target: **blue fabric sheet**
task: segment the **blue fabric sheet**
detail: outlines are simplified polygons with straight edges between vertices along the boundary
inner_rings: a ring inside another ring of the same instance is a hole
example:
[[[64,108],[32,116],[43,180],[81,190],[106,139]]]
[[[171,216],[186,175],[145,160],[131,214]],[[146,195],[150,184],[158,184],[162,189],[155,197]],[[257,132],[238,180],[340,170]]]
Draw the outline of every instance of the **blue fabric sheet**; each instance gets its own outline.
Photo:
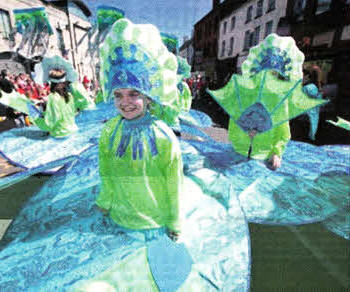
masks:
[[[320,222],[337,234],[349,239],[349,204],[348,187],[350,183],[349,146],[326,146],[318,147],[303,143],[290,141],[283,157],[282,167],[276,171],[269,170],[263,161],[250,160],[234,152],[230,144],[218,143],[201,133],[203,141],[181,140],[186,184],[181,209],[185,217],[181,239],[193,260],[194,265],[209,290],[247,291],[249,287],[250,259],[247,221],[264,224],[293,225]],[[60,170],[48,180],[39,192],[33,196],[11,224],[0,244],[0,268],[2,275],[0,282],[0,290],[19,291],[46,291],[69,290],[109,268],[113,264],[147,246],[147,236],[142,232],[129,230],[116,226],[109,218],[104,216],[95,208],[94,201],[100,189],[98,170],[98,151],[96,141],[73,164]],[[187,125],[189,133],[201,130]],[[85,129],[89,129],[88,122]]]
[[[240,201],[249,222],[279,225],[293,225],[317,222],[322,222],[332,231],[345,238],[349,238],[349,212],[348,207],[350,203],[349,189],[350,181],[350,167],[349,162],[350,146],[323,146],[319,147],[304,143],[290,141],[283,157],[282,167],[275,171],[270,170],[263,161],[249,160],[245,157],[235,153],[231,145],[210,141],[203,142],[195,141],[182,141],[182,148],[186,174],[191,176],[204,189],[209,186],[221,184],[218,177],[223,176],[228,177]],[[220,198],[225,203],[226,198]],[[206,173],[209,168],[211,173]],[[224,190],[224,185],[220,190]]]
[[[2,275],[0,282],[0,291],[68,291],[80,285],[81,281],[90,279],[141,248],[147,245],[147,239],[142,232],[129,230],[119,227],[95,208],[94,200],[100,189],[98,171],[98,150],[96,146],[86,150],[72,167],[62,169],[49,179],[38,193],[31,198],[10,226],[0,243],[0,268]],[[181,208],[184,218],[181,240],[187,249],[200,276],[205,283],[206,291],[247,291],[249,287],[250,259],[250,247],[246,220],[237,198],[230,187],[226,188],[227,206],[223,205],[213,198],[204,194],[198,185],[186,177],[184,194],[181,199]],[[226,180],[226,186],[231,185]]]
[[[106,120],[110,119],[117,114],[115,107],[111,104],[100,103],[96,110],[91,110],[82,112],[76,117],[76,121],[79,131],[64,138],[53,138],[35,126],[23,128],[13,129],[4,132],[0,134],[1,145],[0,146],[0,154],[11,163],[25,169],[31,169],[36,167],[43,166],[47,163],[73,155],[77,155],[98,142],[98,138]],[[42,172],[50,173],[49,169]]]
[[[88,110],[81,112],[76,116],[76,120],[79,130],[78,132],[64,138],[54,138],[49,136],[44,132],[35,126],[17,129],[13,129],[0,134],[1,145],[0,146],[0,154],[11,163],[24,169],[23,177],[26,177],[25,173],[35,174],[33,169],[36,168],[42,172],[51,174],[58,170],[45,167],[48,163],[73,155],[77,155],[93,145],[98,144],[98,139],[105,122],[118,114],[118,113],[113,103],[100,103],[95,110]],[[210,118],[204,113],[195,110],[191,110],[185,116],[197,126],[206,127],[211,126],[212,122]],[[180,130],[184,131],[189,130],[193,135],[193,128],[184,127]],[[18,177],[12,181],[18,181]],[[197,131],[195,134],[202,133]],[[7,179],[8,183],[11,179]]]

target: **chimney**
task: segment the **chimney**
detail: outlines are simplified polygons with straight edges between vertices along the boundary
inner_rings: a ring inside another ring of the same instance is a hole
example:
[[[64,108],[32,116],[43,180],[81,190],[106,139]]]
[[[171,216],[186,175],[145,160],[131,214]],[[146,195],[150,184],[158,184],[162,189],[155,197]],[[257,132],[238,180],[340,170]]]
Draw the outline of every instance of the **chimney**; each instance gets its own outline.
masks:
[[[213,0],[212,2],[213,10],[219,7],[220,3],[220,0]]]

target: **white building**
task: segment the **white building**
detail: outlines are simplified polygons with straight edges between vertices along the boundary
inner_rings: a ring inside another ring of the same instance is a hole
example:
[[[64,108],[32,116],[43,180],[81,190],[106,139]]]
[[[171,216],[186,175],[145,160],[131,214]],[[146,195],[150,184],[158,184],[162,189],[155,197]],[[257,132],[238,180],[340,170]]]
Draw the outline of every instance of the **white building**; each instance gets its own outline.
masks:
[[[0,3],[0,67],[9,69],[10,72],[17,67],[19,71],[25,70],[19,66],[22,64],[15,63],[11,65],[9,60],[13,61],[9,56],[14,53],[16,47],[22,39],[22,35],[18,33],[12,34],[15,24],[14,9],[24,9],[40,7],[44,7],[54,34],[49,37],[49,44],[45,55],[63,55],[65,51],[69,53],[67,56],[74,66],[80,77],[87,74],[91,79],[94,75],[93,68],[89,65],[92,63],[90,59],[86,57],[86,52],[88,48],[88,40],[86,37],[79,45],[79,42],[84,34],[90,29],[91,25],[88,19],[91,13],[87,6],[80,0],[69,1],[69,13],[67,13],[66,5],[66,1],[54,1],[50,2],[42,0],[1,0]]]
[[[237,68],[239,72],[241,65],[246,58],[250,47],[255,46],[269,34],[276,31],[279,20],[286,15],[288,0],[254,0],[246,2],[220,21],[220,25],[218,45],[218,59],[223,60],[237,56]]]
[[[179,49],[179,55],[187,60],[188,64],[192,66],[193,62],[194,54],[194,50],[193,46],[192,39],[185,39],[183,43]]]

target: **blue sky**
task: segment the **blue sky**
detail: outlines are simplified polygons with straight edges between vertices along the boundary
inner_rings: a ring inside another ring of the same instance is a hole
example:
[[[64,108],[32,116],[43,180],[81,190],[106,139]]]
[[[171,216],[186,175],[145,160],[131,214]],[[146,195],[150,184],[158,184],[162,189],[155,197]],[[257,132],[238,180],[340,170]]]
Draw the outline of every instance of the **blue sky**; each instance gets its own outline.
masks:
[[[212,7],[212,0],[83,0],[86,5],[94,12],[98,5],[104,5],[113,6],[123,10],[125,12],[125,16],[135,23],[151,23],[157,26],[160,31],[176,35],[178,37],[180,46],[182,44],[183,36],[190,36],[193,25],[210,11]]]

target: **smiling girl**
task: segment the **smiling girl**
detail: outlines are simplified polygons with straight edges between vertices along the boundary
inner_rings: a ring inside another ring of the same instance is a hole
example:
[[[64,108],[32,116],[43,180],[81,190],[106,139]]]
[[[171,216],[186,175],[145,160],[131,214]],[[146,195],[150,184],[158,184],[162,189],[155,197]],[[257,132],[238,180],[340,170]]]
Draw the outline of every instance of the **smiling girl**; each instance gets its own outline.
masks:
[[[169,53],[158,39],[160,47],[156,49],[136,39],[131,40],[129,47],[121,34],[118,38],[122,45],[115,44],[113,53],[109,52],[102,60],[103,88],[108,97],[114,99],[114,103],[120,114],[108,122],[102,131],[99,146],[99,166],[101,181],[101,190],[96,201],[97,205],[104,213],[108,213],[114,222],[121,227],[133,230],[164,230],[172,240],[176,240],[180,232],[179,199],[183,183],[183,167],[179,142],[171,129],[160,119],[166,119],[168,112],[175,113],[178,97],[176,83],[177,62],[175,56]],[[161,110],[159,118],[149,112],[148,108],[156,103]],[[164,55],[159,59],[153,54],[160,52]],[[129,22],[125,21],[128,25],[133,26]]]

